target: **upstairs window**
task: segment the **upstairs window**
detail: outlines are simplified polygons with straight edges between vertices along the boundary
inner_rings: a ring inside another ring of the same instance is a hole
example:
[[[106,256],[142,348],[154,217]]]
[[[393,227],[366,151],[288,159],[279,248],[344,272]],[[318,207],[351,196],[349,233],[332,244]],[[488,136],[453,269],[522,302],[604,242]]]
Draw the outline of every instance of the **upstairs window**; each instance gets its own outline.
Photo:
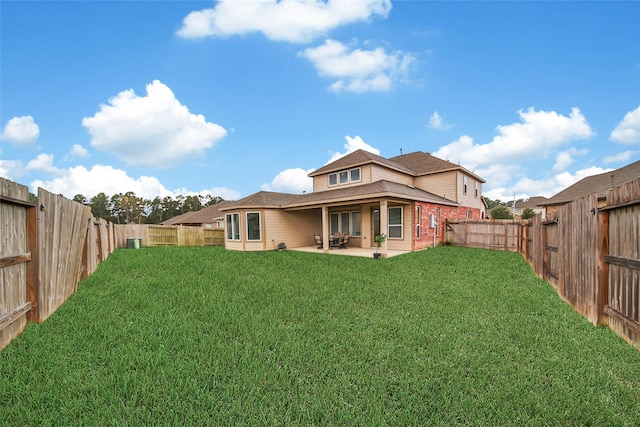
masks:
[[[478,182],[474,182],[475,188],[475,197],[477,198],[479,193]]]
[[[355,182],[359,182],[361,179],[361,168],[355,168],[346,170],[329,174],[328,177],[328,185],[333,186],[341,184],[346,184]]]
[[[468,179],[466,175],[463,175],[463,194],[467,194],[468,183]]]

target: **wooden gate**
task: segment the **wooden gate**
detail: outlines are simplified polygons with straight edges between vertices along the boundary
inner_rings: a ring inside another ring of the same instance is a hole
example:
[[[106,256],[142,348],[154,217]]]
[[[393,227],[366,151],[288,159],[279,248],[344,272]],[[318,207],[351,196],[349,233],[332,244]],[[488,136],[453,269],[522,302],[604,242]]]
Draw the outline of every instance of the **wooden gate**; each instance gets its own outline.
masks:
[[[609,317],[609,327],[640,350],[640,197],[640,179],[614,189],[610,194],[609,198],[611,202],[601,213],[608,224],[608,233],[606,242],[608,246],[608,254],[604,256],[603,268],[605,276],[608,272],[608,296],[604,311]]]

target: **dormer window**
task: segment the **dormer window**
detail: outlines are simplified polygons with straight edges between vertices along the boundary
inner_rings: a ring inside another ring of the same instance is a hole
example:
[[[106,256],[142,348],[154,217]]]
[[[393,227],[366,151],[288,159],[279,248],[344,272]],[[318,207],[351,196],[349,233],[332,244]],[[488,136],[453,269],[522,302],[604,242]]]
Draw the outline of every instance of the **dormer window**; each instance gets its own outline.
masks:
[[[361,170],[360,167],[329,174],[328,177],[328,182],[329,186],[333,186],[341,184],[346,184],[355,182],[359,182],[361,179]]]

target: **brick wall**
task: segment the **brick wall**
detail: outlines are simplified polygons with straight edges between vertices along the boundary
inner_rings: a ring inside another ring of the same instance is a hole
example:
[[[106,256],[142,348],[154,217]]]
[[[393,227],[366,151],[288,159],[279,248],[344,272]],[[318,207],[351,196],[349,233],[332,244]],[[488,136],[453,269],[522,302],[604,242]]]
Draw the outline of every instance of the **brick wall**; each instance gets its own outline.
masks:
[[[420,250],[434,246],[434,233],[435,235],[435,245],[437,246],[442,244],[444,236],[444,224],[446,219],[461,218],[481,219],[481,213],[480,209],[461,206],[450,206],[419,202],[414,202],[413,242],[413,250]],[[436,222],[436,228],[430,228],[430,215],[434,215]],[[420,235],[418,238],[418,222],[420,225]],[[419,209],[421,211],[419,219],[418,214]]]

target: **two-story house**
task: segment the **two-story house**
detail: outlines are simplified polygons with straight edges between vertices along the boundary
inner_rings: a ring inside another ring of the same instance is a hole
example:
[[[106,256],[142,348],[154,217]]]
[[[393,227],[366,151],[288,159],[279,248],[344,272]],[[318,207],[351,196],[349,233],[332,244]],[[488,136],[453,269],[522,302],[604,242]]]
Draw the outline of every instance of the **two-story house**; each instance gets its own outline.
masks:
[[[443,225],[447,218],[484,218],[486,207],[482,194],[483,179],[463,167],[422,152],[415,152],[387,159],[363,150],[357,150],[310,173],[313,180],[313,192],[306,194],[292,194],[261,191],[225,206],[221,209],[225,215],[225,247],[230,250],[251,251],[274,250],[282,242],[289,248],[314,246],[314,234],[322,234],[324,252],[330,250],[329,237],[337,233],[350,233],[350,247],[368,248],[375,246],[374,236],[384,234],[388,237],[381,248],[384,257],[387,250],[416,251],[441,244],[444,236]]]

